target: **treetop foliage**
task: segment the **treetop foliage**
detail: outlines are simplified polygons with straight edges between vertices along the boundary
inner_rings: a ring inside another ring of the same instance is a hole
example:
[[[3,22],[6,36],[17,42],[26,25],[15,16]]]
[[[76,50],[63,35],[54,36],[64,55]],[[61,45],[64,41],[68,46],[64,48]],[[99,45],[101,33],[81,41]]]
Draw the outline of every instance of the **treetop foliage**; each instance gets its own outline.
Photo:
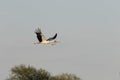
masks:
[[[47,71],[43,69],[37,69],[31,66],[19,65],[20,66],[16,66],[12,68],[11,69],[11,73],[8,79],[5,80],[82,80],[80,78],[73,74],[63,73],[59,75],[54,76],[50,76],[52,75]]]

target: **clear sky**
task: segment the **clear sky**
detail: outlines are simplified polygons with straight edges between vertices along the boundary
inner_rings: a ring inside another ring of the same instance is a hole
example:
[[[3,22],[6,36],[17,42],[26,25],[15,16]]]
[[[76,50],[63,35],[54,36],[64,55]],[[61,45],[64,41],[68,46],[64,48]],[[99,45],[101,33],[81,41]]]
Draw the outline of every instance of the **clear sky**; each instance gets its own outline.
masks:
[[[120,80],[120,74],[119,76],[120,68],[120,12],[120,0],[0,0],[0,80],[6,79],[10,73],[10,69],[16,65],[24,64],[27,65],[31,65],[37,68],[42,68],[48,71],[54,75],[65,72],[68,73],[72,73],[78,76],[84,80]],[[58,34],[57,40],[61,42],[54,46],[48,45],[34,45],[33,43],[38,41],[35,34],[34,35],[34,30],[39,27],[43,30],[42,31],[47,37],[52,36],[57,32]]]

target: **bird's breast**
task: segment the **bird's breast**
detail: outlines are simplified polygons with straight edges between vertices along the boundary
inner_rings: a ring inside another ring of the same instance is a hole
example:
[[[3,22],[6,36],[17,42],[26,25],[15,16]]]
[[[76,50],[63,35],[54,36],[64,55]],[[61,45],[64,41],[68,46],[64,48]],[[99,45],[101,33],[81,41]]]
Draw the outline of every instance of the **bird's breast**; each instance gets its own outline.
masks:
[[[44,40],[40,43],[47,44],[50,42],[45,40]]]

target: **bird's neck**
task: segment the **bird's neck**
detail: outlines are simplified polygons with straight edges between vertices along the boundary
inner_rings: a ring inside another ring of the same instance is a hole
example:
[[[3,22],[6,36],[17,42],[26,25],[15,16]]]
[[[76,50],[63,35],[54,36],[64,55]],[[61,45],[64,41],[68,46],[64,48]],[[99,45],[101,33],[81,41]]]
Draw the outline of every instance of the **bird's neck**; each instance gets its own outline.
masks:
[[[33,44],[40,44],[40,42],[36,42]]]

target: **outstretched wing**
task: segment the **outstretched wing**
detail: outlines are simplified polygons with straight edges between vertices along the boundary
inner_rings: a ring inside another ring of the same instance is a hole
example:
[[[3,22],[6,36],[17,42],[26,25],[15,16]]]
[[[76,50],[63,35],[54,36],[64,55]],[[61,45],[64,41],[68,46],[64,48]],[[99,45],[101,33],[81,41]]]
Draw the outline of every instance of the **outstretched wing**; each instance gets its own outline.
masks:
[[[57,37],[57,33],[52,37],[48,38],[47,41],[49,41],[53,40]]]
[[[38,38],[39,42],[42,42],[42,33],[40,29],[39,28],[35,30],[36,36],[37,34],[37,40]]]

